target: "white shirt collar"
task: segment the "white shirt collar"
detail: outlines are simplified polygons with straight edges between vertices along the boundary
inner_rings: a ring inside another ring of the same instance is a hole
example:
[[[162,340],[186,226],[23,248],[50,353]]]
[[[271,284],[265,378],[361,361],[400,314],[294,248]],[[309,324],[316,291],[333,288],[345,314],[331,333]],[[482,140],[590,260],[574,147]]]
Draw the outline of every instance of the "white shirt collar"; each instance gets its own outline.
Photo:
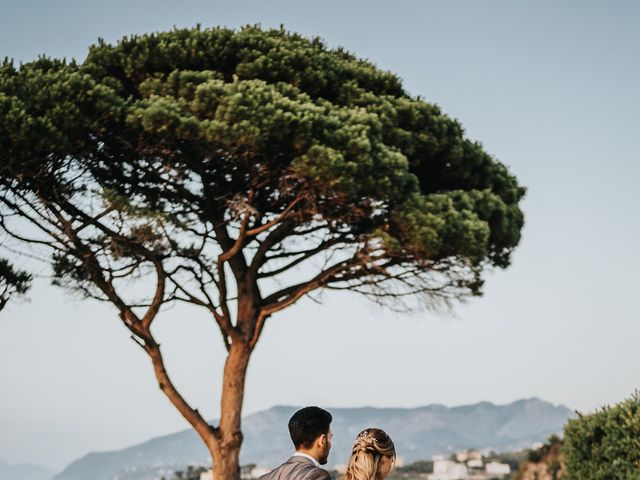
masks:
[[[313,457],[307,454],[302,452],[297,451],[292,455],[295,456],[301,456],[309,459],[312,460],[312,461],[316,467],[321,467],[320,463]]]

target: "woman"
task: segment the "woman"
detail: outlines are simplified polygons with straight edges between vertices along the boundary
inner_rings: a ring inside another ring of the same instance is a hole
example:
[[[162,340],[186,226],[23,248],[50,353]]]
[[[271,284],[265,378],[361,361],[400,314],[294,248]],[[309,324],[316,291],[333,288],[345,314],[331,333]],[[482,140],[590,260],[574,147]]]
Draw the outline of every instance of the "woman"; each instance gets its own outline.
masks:
[[[396,455],[395,448],[393,442],[390,438],[383,430],[376,428],[370,428],[363,431],[358,435],[354,444],[345,475],[343,480],[383,480],[391,470],[395,461]]]

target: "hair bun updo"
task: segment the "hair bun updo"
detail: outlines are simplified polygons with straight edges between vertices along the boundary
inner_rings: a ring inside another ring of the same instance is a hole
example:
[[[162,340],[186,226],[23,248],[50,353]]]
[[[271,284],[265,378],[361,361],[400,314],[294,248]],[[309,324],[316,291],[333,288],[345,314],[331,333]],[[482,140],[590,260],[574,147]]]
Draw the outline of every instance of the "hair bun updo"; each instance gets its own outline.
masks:
[[[374,436],[370,435],[368,430],[363,430],[357,437],[352,450],[352,453],[365,452],[377,452],[378,450],[376,447],[376,440]]]
[[[382,430],[378,428],[369,428],[359,433],[355,440],[352,451],[343,480],[382,480],[377,477],[378,466],[383,456],[395,459],[396,455],[395,448],[393,442],[387,434]]]

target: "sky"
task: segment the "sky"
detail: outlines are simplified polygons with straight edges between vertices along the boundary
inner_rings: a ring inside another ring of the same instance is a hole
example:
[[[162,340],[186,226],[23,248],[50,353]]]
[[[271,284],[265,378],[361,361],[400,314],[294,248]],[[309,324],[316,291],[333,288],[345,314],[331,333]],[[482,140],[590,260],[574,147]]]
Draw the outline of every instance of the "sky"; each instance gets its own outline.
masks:
[[[487,401],[502,404],[533,396],[585,412],[622,400],[640,387],[640,329],[636,298],[639,284],[640,179],[640,3],[633,1],[396,1],[187,1],[0,0],[0,56],[26,62],[40,55],[81,59],[99,36],[112,43],[125,35],[200,25],[237,27],[257,23],[321,37],[332,47],[341,46],[400,76],[409,92],[437,105],[464,124],[467,135],[504,163],[528,190],[522,205],[527,223],[509,269],[487,273],[485,294],[447,312],[393,313],[352,294],[328,292],[320,305],[308,300],[278,314],[268,323],[249,367],[244,414],[282,405],[413,407],[436,403],[452,406]],[[39,278],[26,301],[13,304],[0,313],[0,459],[12,463],[33,462],[57,471],[87,452],[116,449],[189,427],[158,389],[147,357],[129,337],[112,307],[79,299]],[[217,417],[224,350],[214,322],[201,312],[178,306],[162,313],[155,325],[172,378],[193,406],[210,418]]]

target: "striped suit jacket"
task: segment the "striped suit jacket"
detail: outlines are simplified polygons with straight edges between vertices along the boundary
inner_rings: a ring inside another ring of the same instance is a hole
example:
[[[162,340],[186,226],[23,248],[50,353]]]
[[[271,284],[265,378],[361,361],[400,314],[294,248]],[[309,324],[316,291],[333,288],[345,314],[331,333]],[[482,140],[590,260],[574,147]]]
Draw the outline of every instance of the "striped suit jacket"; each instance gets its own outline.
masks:
[[[289,460],[265,475],[261,476],[258,480],[331,480],[329,473],[325,470],[316,466],[310,459],[300,456],[292,456]]]

